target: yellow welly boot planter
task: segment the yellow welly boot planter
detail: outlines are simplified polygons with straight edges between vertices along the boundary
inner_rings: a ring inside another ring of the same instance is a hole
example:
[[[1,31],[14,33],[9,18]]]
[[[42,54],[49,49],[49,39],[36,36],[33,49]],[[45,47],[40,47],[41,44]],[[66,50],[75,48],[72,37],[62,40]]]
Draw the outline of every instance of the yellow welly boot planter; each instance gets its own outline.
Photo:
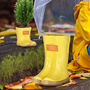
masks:
[[[67,69],[68,60],[69,50],[70,36],[66,35],[65,36],[61,35],[44,35],[44,39],[45,55],[45,63],[44,68],[41,73],[34,77],[34,83],[35,81],[37,85],[38,84],[48,86],[54,86],[59,85],[61,84],[69,81],[69,77]]]
[[[36,42],[32,41],[30,35],[31,31],[31,27],[29,28],[16,28],[17,40],[17,45],[20,46],[24,47],[31,46],[36,46]]]

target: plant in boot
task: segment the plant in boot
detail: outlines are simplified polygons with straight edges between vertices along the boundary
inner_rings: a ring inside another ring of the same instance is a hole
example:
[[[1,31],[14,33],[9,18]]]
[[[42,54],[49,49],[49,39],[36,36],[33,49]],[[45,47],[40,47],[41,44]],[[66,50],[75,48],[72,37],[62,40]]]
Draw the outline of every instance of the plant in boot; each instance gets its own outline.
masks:
[[[23,47],[28,46],[36,46],[36,42],[32,41],[30,38],[31,27],[27,28],[29,27],[25,28],[33,18],[33,0],[17,0],[15,7],[15,9],[16,21],[24,26],[24,28],[16,28],[17,38],[17,45],[20,46],[25,46]]]

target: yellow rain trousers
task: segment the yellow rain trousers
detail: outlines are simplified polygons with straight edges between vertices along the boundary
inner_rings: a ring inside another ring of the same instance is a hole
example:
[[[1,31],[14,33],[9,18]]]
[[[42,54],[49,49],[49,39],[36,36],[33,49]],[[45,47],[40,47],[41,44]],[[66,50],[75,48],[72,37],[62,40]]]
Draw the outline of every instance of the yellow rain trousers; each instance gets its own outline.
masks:
[[[88,54],[87,47],[90,43],[90,2],[86,1],[82,1],[74,7],[75,12],[74,17],[75,15],[76,24],[75,31],[75,35],[73,43],[73,59],[71,63],[69,63],[68,68],[68,69],[72,71],[78,70],[82,70],[89,71],[90,73],[90,56]]]

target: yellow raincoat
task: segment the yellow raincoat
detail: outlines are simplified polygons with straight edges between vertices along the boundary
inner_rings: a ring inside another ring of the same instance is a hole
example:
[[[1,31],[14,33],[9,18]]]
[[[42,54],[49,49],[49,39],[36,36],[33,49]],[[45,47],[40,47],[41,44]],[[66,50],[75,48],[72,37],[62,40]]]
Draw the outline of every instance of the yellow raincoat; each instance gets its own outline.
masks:
[[[72,71],[79,70],[85,70],[90,72],[90,56],[88,54],[87,47],[90,43],[90,2],[86,1],[82,1],[74,7],[75,12],[74,16],[76,21],[75,34],[73,45],[73,59],[71,63],[69,63],[68,68],[68,69]]]

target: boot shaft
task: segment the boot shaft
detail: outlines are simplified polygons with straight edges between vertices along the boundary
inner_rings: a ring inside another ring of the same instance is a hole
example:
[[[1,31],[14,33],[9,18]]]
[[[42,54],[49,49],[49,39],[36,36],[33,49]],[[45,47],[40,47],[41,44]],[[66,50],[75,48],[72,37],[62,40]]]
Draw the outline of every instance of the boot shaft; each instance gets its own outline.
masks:
[[[19,41],[24,40],[22,41],[26,40],[29,40],[30,39],[31,27],[29,28],[16,28],[17,38],[18,41],[21,40]]]
[[[61,64],[59,65],[63,67],[63,65],[66,69],[68,62],[69,48],[70,40],[70,36],[68,35],[44,35],[44,39],[42,40],[44,40],[45,54],[45,58],[47,58],[56,62],[53,62],[58,65],[59,64]]]

